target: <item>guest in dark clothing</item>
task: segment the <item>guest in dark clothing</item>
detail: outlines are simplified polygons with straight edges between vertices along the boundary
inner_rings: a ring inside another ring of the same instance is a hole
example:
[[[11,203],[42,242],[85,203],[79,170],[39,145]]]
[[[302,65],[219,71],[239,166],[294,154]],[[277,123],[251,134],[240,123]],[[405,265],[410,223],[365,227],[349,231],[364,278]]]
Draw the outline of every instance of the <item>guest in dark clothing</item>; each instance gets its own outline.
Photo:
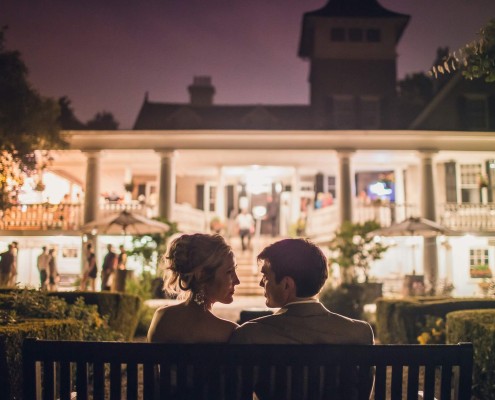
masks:
[[[127,258],[127,254],[123,245],[120,245],[119,248],[120,252],[118,256],[118,269],[123,270],[127,269],[126,268]]]
[[[108,252],[105,256],[103,261],[102,268],[101,276],[102,280],[101,285],[101,291],[109,291],[111,288],[111,279],[116,269],[118,260],[117,255],[113,250],[113,246],[110,244],[107,245]]]
[[[14,251],[14,246],[10,244],[8,246],[8,250],[0,254],[0,286],[10,286],[10,282],[12,273],[14,269],[15,258]]]
[[[268,200],[267,204],[266,219],[268,221],[270,228],[270,233],[272,237],[275,237],[278,233],[277,225],[278,219],[279,206],[277,202],[270,196],[269,196],[267,200]]]
[[[87,246],[86,257],[86,261],[83,272],[81,281],[80,290],[87,290],[87,285],[89,281],[90,289],[91,291],[95,291],[95,281],[97,276],[97,272],[96,257],[91,243],[88,243]]]
[[[50,258],[49,259],[48,263],[49,269],[48,271],[49,275],[49,284],[48,289],[51,291],[57,291],[57,285],[59,280],[59,276],[57,262],[56,254],[55,249],[50,249],[48,254]]]

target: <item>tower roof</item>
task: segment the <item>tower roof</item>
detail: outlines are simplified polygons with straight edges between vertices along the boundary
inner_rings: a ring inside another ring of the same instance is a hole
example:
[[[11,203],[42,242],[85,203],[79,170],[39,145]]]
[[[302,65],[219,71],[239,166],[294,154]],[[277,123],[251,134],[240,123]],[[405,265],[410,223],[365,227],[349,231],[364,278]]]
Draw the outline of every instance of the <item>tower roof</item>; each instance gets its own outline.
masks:
[[[409,15],[394,12],[385,8],[379,4],[378,0],[328,0],[327,4],[323,7],[314,11],[308,12],[304,14],[299,49],[299,56],[304,58],[309,56],[313,47],[313,25],[311,20],[315,18],[383,18],[393,20],[397,22],[396,29],[396,35],[395,40],[398,42],[410,18]]]
[[[380,17],[378,18],[387,17],[404,17],[409,18],[408,15],[397,13],[389,10],[380,5],[377,0],[329,0],[325,6],[317,10],[310,12],[304,14],[304,17],[309,16],[334,17]]]

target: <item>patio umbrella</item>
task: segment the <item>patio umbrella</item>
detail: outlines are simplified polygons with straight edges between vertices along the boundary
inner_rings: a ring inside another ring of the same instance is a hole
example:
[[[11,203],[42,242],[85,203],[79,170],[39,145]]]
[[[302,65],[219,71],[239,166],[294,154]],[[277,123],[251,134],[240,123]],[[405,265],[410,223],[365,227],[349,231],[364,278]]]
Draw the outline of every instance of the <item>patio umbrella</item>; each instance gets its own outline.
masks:
[[[394,224],[388,227],[381,228],[370,232],[368,236],[421,236],[424,238],[429,238],[441,235],[453,234],[455,232],[450,229],[433,221],[419,217],[410,217],[399,223]],[[415,270],[416,270],[414,253],[416,246],[413,244],[413,260],[412,258],[413,266],[413,275],[415,275]]]
[[[435,222],[424,218],[416,217],[410,217],[399,223],[394,224],[388,227],[380,228],[369,233],[370,236],[421,236],[426,238],[441,235],[454,233],[454,231]]]
[[[98,234],[115,235],[121,234],[128,235],[140,235],[160,233],[165,233],[170,229],[168,225],[155,220],[150,219],[140,215],[134,214],[128,211],[123,211],[118,214],[106,217],[99,220],[92,221],[84,225],[82,228],[83,233],[93,233],[95,230]]]

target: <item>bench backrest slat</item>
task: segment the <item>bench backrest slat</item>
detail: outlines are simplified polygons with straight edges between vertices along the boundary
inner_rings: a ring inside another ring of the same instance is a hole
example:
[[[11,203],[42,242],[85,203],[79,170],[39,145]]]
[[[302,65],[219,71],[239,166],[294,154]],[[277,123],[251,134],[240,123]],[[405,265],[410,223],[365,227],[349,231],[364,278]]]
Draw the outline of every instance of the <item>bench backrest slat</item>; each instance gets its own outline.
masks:
[[[118,399],[125,392],[127,398],[214,399],[251,399],[253,390],[270,398],[291,399],[368,399],[374,372],[375,385],[374,389],[375,399],[383,399],[389,391],[392,399],[402,399],[404,393],[408,399],[418,399],[418,391],[423,391],[425,398],[453,399],[457,395],[460,400],[470,398],[473,351],[471,344],[422,346],[418,345],[240,345],[212,344],[163,344],[103,342],[40,341],[28,338],[23,347],[25,399],[36,399],[36,379],[42,377],[41,393],[44,399],[68,398],[71,391],[77,392],[77,399],[103,398],[108,390],[112,399]],[[42,373],[36,374],[36,365],[41,365]],[[124,376],[126,380],[126,388],[122,382]]]
[[[409,366],[408,369],[408,373],[407,394],[408,398],[412,398],[415,394],[417,397],[417,395],[419,388],[419,368],[418,364],[413,366]]]

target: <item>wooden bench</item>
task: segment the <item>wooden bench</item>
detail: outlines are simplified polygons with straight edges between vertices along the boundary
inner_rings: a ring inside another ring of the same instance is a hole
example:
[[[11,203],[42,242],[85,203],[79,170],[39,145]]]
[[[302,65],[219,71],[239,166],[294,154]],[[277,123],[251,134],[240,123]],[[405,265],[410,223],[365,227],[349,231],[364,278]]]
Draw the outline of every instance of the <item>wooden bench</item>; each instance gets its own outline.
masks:
[[[470,343],[455,345],[239,345],[219,344],[160,344],[113,342],[50,341],[26,339],[23,346],[24,399],[70,399],[77,392],[77,400],[88,399],[207,399],[252,399],[253,389],[266,396],[262,398],[288,400],[315,399],[368,399],[370,391],[370,371],[374,371],[375,379],[373,394],[375,399],[410,399],[418,400],[418,393],[423,392],[423,399],[470,399],[473,357],[473,349]]]

